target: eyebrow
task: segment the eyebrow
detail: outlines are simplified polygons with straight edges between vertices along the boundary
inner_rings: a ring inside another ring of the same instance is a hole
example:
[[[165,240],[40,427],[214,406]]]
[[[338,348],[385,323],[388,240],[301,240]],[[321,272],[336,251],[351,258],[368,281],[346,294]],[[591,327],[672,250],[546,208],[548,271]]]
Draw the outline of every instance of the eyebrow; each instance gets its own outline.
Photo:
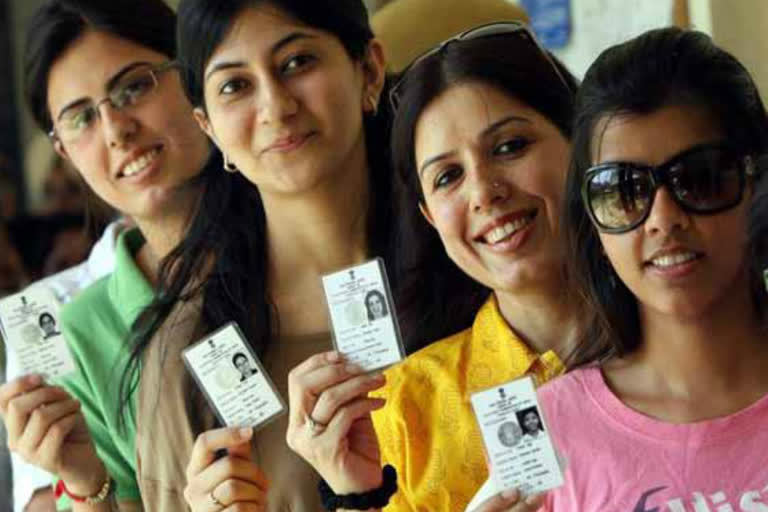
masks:
[[[530,120],[524,117],[511,115],[498,120],[487,127],[480,133],[480,138],[483,138],[497,131],[508,124],[513,123],[520,123],[531,124]],[[447,159],[456,153],[456,151],[449,151],[435,156],[426,160],[422,165],[419,171],[419,175],[422,175],[429,166],[440,161]]]
[[[139,67],[150,65],[153,63],[143,61],[137,61],[129,64],[120,69],[119,71],[109,78],[105,86],[105,91],[110,91],[126,74]],[[80,106],[89,102],[93,99],[84,97],[73,101],[64,106],[60,111],[56,119],[59,121],[65,112],[75,107]]]
[[[298,40],[307,39],[313,39],[318,36],[305,32],[297,31],[289,34],[282,38],[274,44],[270,50],[270,55],[274,55],[286,46]],[[213,74],[222,70],[243,67],[247,64],[245,61],[223,61],[213,66],[205,75],[204,81],[208,81]]]

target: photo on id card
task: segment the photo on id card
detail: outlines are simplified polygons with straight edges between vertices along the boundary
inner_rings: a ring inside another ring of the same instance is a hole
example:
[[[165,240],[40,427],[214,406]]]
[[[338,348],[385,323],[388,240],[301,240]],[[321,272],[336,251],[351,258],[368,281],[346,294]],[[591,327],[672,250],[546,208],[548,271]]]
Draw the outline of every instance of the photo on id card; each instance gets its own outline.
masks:
[[[183,351],[183,361],[214,410],[220,422],[227,427],[260,427],[282,414],[286,409],[284,402],[258,359],[250,348],[236,323],[231,322]]]
[[[62,335],[59,319],[59,302],[50,290],[42,286],[35,286],[0,301],[0,327],[7,346],[8,356],[14,358],[23,374],[37,373],[43,376],[46,380],[65,376],[75,371],[75,365],[64,336]]]
[[[322,281],[330,316],[335,349],[346,357],[349,362],[359,365],[367,371],[379,370],[403,360],[404,354],[399,327],[383,260],[378,258],[373,260],[323,276]]]
[[[525,377],[475,393],[471,397],[472,406],[483,438],[488,458],[491,462],[491,476],[496,484],[498,492],[508,489],[515,488],[525,495],[540,493],[563,485],[563,475],[543,416],[539,406],[532,377]]]

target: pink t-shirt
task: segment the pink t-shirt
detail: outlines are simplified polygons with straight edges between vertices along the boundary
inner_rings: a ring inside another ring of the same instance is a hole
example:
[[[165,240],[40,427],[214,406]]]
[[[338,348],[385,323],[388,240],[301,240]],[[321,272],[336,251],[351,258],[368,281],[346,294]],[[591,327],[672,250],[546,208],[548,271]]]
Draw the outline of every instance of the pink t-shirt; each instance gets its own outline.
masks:
[[[688,424],[671,424],[652,419],[625,406],[608,388],[599,369],[594,367],[574,371],[542,387],[538,395],[557,451],[565,458],[565,485],[549,494],[544,510],[561,512],[768,512],[768,395],[736,414],[717,419]]]

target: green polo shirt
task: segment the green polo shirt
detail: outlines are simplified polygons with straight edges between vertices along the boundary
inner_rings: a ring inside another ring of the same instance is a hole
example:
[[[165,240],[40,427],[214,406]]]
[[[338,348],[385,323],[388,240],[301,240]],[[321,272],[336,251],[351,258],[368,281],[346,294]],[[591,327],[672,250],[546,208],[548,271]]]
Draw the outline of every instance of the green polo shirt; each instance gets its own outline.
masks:
[[[82,409],[99,455],[116,484],[117,501],[140,501],[141,497],[136,479],[135,442],[135,402],[131,401],[132,416],[127,416],[126,431],[119,430],[116,413],[122,369],[129,353],[126,343],[133,322],[153,298],[153,290],[136,264],[133,257],[144,244],[144,239],[138,229],[131,229],[121,234],[117,242],[115,268],[113,273],[92,284],[61,310],[62,330],[79,371],[63,381],[62,386],[82,403]],[[67,500],[61,499],[57,504],[59,509],[71,507]]]

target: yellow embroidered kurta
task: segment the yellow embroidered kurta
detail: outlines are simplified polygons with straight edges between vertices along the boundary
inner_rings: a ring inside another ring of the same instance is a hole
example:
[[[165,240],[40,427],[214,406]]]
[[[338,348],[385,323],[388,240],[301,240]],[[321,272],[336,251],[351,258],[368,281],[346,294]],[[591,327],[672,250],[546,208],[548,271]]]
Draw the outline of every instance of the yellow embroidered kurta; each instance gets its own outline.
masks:
[[[392,464],[398,471],[398,491],[385,511],[462,511],[488,477],[482,438],[471,408],[470,395],[475,392],[531,373],[540,384],[562,373],[564,368],[558,356],[551,350],[539,356],[516,336],[501,315],[495,297],[491,296],[478,312],[471,328],[437,342],[413,354],[400,364],[386,370],[387,385],[372,395],[387,398],[386,406],[373,414],[373,421],[381,447],[382,464]]]

